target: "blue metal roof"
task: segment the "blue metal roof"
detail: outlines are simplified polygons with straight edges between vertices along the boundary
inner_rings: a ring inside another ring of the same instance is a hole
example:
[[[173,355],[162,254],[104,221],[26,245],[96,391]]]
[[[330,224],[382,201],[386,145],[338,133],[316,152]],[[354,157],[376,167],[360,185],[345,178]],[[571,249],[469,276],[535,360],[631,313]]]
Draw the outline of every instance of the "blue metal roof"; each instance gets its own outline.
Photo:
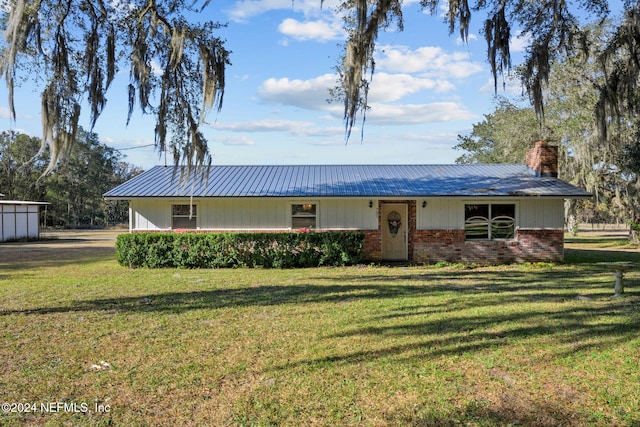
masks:
[[[171,166],[157,166],[105,193],[106,198],[115,199],[183,197],[391,197],[470,197],[534,196],[574,198],[591,197],[590,193],[556,178],[537,177],[533,170],[524,165],[490,164],[469,164],[465,165],[284,165],[262,166],[213,166],[193,171],[188,180],[181,179],[182,168]]]

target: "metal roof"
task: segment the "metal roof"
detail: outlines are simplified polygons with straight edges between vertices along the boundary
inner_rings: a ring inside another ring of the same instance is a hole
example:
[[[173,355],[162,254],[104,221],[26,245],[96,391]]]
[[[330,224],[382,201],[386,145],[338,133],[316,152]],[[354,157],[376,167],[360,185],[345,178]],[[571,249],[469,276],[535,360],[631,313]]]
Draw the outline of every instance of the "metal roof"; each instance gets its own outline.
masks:
[[[51,203],[47,202],[25,201],[16,200],[0,200],[0,205],[48,205]]]
[[[524,165],[492,164],[467,164],[463,165],[283,165],[261,166],[214,166],[193,170],[189,179],[180,179],[184,168],[171,166],[157,166],[105,193],[105,198],[114,199],[188,197],[409,197],[434,197],[445,196],[476,197],[531,196],[576,198],[591,197],[590,193],[556,178],[537,177],[533,170]]]

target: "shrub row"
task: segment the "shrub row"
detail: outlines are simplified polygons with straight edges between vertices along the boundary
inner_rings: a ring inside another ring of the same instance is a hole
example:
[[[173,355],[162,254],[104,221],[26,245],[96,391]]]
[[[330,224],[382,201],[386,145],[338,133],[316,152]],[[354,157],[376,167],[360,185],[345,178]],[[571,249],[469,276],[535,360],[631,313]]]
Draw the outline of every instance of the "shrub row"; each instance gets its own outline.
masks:
[[[135,233],[119,235],[116,244],[117,261],[123,266],[157,268],[211,268],[244,267],[284,268],[351,265],[357,263],[360,259],[365,234],[357,232],[317,232],[305,233],[295,232],[293,233]]]

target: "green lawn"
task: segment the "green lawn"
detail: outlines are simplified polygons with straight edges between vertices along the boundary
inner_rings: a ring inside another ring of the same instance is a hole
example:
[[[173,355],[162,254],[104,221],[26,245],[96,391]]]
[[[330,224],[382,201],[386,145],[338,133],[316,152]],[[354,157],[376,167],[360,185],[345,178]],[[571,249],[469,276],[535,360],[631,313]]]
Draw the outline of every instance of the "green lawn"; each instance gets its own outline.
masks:
[[[0,412],[0,425],[108,425],[127,426],[168,425],[242,425],[485,426],[508,425],[535,426],[640,426],[640,270],[627,274],[625,298],[613,298],[613,273],[593,261],[623,260],[640,262],[640,253],[568,250],[566,265],[530,265],[484,268],[440,267],[363,267],[290,270],[235,269],[229,270],[131,270],[118,266],[112,254],[101,252],[99,257],[87,250],[84,255],[48,262],[3,263],[0,258],[0,402],[14,403]]]

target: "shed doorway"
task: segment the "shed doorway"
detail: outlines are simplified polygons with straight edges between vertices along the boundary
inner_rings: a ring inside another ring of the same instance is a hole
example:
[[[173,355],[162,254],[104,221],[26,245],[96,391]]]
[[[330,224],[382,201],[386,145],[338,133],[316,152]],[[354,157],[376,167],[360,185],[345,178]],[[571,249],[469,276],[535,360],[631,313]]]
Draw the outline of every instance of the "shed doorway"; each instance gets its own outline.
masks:
[[[381,210],[381,222],[380,226],[382,230],[382,259],[386,261],[407,261],[407,238],[408,208],[406,203],[383,203]]]

